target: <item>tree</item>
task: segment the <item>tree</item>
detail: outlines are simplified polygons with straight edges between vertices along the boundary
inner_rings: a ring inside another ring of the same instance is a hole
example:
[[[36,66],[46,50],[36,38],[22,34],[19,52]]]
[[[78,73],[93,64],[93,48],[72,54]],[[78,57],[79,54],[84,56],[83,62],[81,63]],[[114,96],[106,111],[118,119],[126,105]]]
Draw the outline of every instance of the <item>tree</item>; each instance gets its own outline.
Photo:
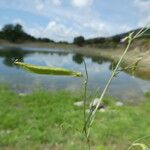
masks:
[[[21,34],[22,33],[23,34],[24,33],[22,25],[18,24],[17,23],[14,27],[14,32],[17,34]]]
[[[12,24],[8,24],[6,25],[2,28],[2,32],[4,37],[4,39],[8,40],[12,42],[16,42],[18,39],[21,40],[24,38],[24,32],[22,26],[19,24],[14,25]]]
[[[76,55],[73,55],[72,60],[78,64],[82,64],[83,62],[83,56],[78,54],[74,54]]]
[[[73,41],[74,44],[79,46],[83,46],[83,45],[85,41],[84,37],[83,36],[79,36],[74,38],[74,43]]]
[[[14,25],[12,24],[8,24],[6,25],[2,28],[2,32],[10,32],[14,30]]]
[[[14,41],[15,39],[15,35],[13,33],[14,29],[14,25],[12,24],[8,24],[6,25],[2,28],[2,32],[3,38],[9,41]]]
[[[117,35],[113,37],[112,40],[114,43],[119,43],[121,39],[121,36],[119,35]]]
[[[13,32],[15,36],[15,38],[14,42],[25,40],[25,35],[26,37],[24,30],[23,32],[23,28],[22,25],[18,24],[17,23],[14,27],[14,31]]]
[[[36,39],[32,36],[24,32],[23,29],[22,25],[18,24],[14,25],[12,24],[8,24],[6,25],[2,28],[2,29],[0,37],[2,39],[7,40],[11,42],[22,42],[28,40],[32,40],[32,41]]]

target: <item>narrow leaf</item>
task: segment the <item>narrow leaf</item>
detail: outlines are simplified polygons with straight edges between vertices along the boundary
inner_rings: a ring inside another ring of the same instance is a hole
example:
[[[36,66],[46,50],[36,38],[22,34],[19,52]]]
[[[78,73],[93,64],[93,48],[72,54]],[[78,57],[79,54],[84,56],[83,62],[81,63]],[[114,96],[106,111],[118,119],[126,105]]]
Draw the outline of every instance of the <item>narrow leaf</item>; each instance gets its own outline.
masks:
[[[69,76],[80,77],[84,76],[79,72],[76,72],[62,68],[56,68],[44,66],[38,66],[29,64],[16,61],[15,64],[28,71],[31,72],[39,74],[50,75],[57,75],[64,76],[62,75]]]

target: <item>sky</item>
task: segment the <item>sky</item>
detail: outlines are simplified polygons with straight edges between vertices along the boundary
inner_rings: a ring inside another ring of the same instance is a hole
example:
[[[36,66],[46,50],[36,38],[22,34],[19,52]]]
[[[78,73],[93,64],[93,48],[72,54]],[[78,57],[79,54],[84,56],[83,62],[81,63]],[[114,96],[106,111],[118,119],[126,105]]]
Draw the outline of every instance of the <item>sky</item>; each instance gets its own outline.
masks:
[[[141,27],[145,25],[150,22],[150,0],[0,0],[0,30],[5,24],[12,23],[19,23],[23,26],[25,31],[30,34],[36,37],[46,37],[52,39],[56,41],[72,41],[74,37],[82,35],[86,38],[100,37],[104,36],[105,37],[111,36],[117,34]]]

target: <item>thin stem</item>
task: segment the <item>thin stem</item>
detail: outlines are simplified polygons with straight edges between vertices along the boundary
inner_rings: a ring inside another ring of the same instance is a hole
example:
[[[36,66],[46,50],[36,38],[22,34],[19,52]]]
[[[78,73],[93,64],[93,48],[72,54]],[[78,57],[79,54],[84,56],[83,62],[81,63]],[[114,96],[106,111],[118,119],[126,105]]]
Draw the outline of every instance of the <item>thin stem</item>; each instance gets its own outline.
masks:
[[[133,146],[133,144],[139,141],[148,137],[150,137],[150,135],[146,135],[146,136],[140,138],[132,142],[133,143],[129,146],[128,150],[130,150]]]
[[[95,108],[91,113],[89,116],[90,116],[86,122],[88,123],[90,119],[91,120],[88,126],[90,127],[92,124],[94,120],[95,116],[95,114],[103,98],[104,97],[107,90],[110,84],[118,69],[122,61],[130,46],[132,41],[132,37],[131,39],[132,34],[130,34],[127,47],[126,48],[118,62],[114,70],[111,75],[111,76],[106,85],[99,99],[98,103]]]
[[[86,122],[86,108],[87,96],[87,92],[88,78],[88,73],[86,64],[85,60],[83,60],[85,69],[86,76],[84,82],[84,122]]]
[[[84,59],[83,59],[85,70],[86,78],[85,76],[84,85],[84,125],[86,121],[86,109],[87,97],[87,93],[88,79],[88,73],[86,63]],[[90,140],[90,139],[87,132],[87,128],[84,128],[85,136],[86,136],[86,140],[88,145],[88,149],[90,150],[91,149]]]
[[[134,37],[134,39],[138,38],[144,34],[144,33],[150,29],[150,27],[148,27],[150,24],[149,22],[147,25],[142,28],[141,29]],[[147,27],[146,28],[146,26],[147,26]]]
[[[137,38],[141,37],[144,33],[150,29],[150,27],[147,28],[140,33],[140,34],[135,37],[134,38],[134,39]]]
[[[119,68],[120,67],[122,60],[123,62],[123,59],[127,52],[133,40],[142,35],[150,28],[146,28],[145,31],[143,27],[137,34],[133,36],[134,32],[130,33],[129,36],[124,38],[124,41],[128,40],[128,43],[125,49],[118,62],[116,66],[115,65],[115,69],[113,70],[111,75],[101,95],[97,104],[96,103],[96,108],[95,106],[94,110],[91,110],[86,120],[85,121],[84,127],[83,130],[84,130],[86,134],[87,142],[89,141],[90,130],[91,126],[93,123],[96,115],[95,115],[107,91],[113,79],[116,74],[117,72],[118,74]],[[84,106],[84,110],[85,112],[85,108],[86,100],[85,98]],[[85,88],[86,90],[86,86],[87,86],[85,83]],[[136,65],[138,63],[137,61]],[[86,95],[86,92],[85,93]]]

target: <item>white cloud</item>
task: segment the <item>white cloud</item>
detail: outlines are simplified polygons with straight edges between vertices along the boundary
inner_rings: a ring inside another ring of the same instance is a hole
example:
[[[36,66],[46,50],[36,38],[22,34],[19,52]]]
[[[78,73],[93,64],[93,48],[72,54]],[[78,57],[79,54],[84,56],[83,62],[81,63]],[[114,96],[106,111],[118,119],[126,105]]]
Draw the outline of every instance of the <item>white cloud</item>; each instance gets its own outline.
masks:
[[[149,12],[150,10],[150,0],[134,0],[134,4],[138,7],[140,11],[145,12]]]
[[[101,36],[111,36],[111,35],[130,30],[137,26],[137,21],[140,25],[143,23],[150,21],[150,10],[149,12],[150,4],[150,0],[132,0],[132,6],[134,4],[135,8],[137,8],[136,16],[139,16],[135,20],[133,24],[129,22],[122,21],[112,21],[108,16],[106,21],[103,16],[101,16],[101,9],[94,9],[94,7],[89,7],[95,5],[94,0],[64,0],[66,1],[60,0],[33,0],[29,2],[29,0],[13,0],[13,2],[9,0],[2,0],[3,3],[0,2],[0,7],[9,8],[21,11],[27,12],[33,16],[36,15],[36,18],[39,14],[39,19],[34,19],[38,21],[30,24],[28,20],[26,23],[27,19],[22,21],[22,20],[18,18],[13,21],[15,23],[19,23],[23,25],[25,30],[29,33],[37,37],[46,37],[51,38],[55,40],[67,40],[71,41],[75,36],[82,35],[86,38]],[[43,23],[40,27],[38,24],[40,19]],[[7,20],[12,20],[9,15]],[[43,15],[44,21],[42,20]],[[29,15],[29,19],[31,19],[30,17]],[[49,23],[46,22],[49,21]]]
[[[145,24],[150,23],[150,0],[134,0],[134,4],[138,10],[139,12],[136,14],[139,16],[139,20],[138,25],[140,26],[147,25]]]
[[[133,29],[135,27],[132,27],[127,24],[125,24],[121,25],[119,28],[118,26],[118,31],[121,32],[127,32]]]
[[[112,36],[110,35],[115,34],[118,32],[124,32],[128,31],[132,29],[132,27],[127,25],[118,25],[118,27],[117,29],[113,27],[108,23],[98,20],[94,20],[94,19],[89,22],[87,21],[89,20],[80,20],[78,23],[81,28],[82,29],[78,28],[77,29],[76,31],[73,27],[67,26],[59,21],[54,20],[49,22],[46,26],[42,27],[44,26],[35,25],[34,27],[32,26],[28,26],[24,21],[19,18],[17,18],[13,20],[13,23],[19,23],[24,26],[23,27],[26,32],[36,37],[45,37],[58,41],[72,41],[74,37],[81,35],[85,36],[85,38],[89,38],[105,36]],[[85,31],[82,30],[85,29]]]
[[[61,5],[61,1],[59,0],[33,0],[32,2],[34,7],[34,3],[35,5],[36,10],[41,11],[43,11],[48,8],[50,9],[51,7],[51,5],[56,6],[60,6]]]
[[[44,4],[42,3],[37,3],[36,5],[36,9],[40,11],[44,9]]]
[[[47,34],[50,34],[48,35],[54,36],[58,38],[60,39],[58,40],[66,40],[66,38],[70,38],[78,35],[78,33],[74,31],[71,27],[68,27],[55,21],[51,21],[51,23],[50,21],[44,31],[46,35]]]
[[[18,24],[16,23],[23,25],[21,26],[26,26],[25,22],[21,19],[19,18],[17,18],[12,21],[13,24]]]
[[[28,27],[26,26],[24,27],[25,31],[32,35],[36,37],[47,37],[51,39],[53,39],[57,41],[71,41],[73,37],[80,35],[77,33],[79,32],[74,31],[72,28],[68,27],[63,24],[61,24],[55,21],[51,21],[45,26],[47,27],[39,27],[41,26],[33,27]]]
[[[60,6],[61,5],[61,1],[59,0],[52,0],[53,4],[56,6]]]
[[[81,8],[82,7],[90,6],[92,4],[93,0],[72,0],[71,2],[73,6]]]
[[[108,35],[109,34],[108,29],[107,23],[106,25],[105,23],[101,21],[95,20],[96,21],[86,22],[84,23],[83,26],[84,27],[91,32],[91,35],[89,37],[104,36]]]

